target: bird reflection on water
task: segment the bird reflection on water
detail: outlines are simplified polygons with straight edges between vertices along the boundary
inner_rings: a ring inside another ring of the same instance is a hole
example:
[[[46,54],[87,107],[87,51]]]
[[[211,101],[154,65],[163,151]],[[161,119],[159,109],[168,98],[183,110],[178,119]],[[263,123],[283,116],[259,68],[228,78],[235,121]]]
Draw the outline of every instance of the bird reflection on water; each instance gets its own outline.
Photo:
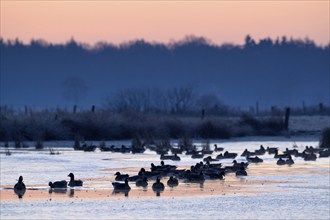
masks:
[[[112,193],[113,194],[124,194],[126,198],[127,197],[128,197],[130,189],[121,189],[123,190],[114,189]]]
[[[26,189],[15,189],[14,187],[14,191],[16,195],[17,195],[19,199],[22,199],[26,191]]]
[[[63,194],[67,193],[67,188],[50,188],[48,192],[50,194],[55,193],[59,194]]]

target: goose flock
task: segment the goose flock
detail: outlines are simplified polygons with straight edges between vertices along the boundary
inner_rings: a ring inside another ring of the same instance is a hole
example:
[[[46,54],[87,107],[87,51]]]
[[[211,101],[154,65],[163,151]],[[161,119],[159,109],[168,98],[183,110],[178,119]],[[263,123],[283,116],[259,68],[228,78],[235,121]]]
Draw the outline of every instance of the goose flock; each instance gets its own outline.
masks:
[[[177,165],[165,164],[164,160],[168,160],[179,161],[178,150],[173,155],[165,154],[163,150],[160,157],[162,159],[160,165],[150,164],[150,172],[143,168],[142,167],[136,175],[131,175],[122,173],[119,171],[114,174],[115,180],[112,184],[115,193],[120,192],[124,192],[126,196],[131,189],[130,184],[135,183],[135,187],[140,187],[147,188],[150,180],[154,181],[152,188],[157,194],[157,195],[165,189],[165,184],[161,181],[163,177],[168,178],[167,182],[167,186],[172,188],[178,186],[180,182],[187,183],[198,183],[203,184],[205,180],[215,179],[224,180],[226,175],[229,173],[233,173],[237,176],[248,176],[247,170],[250,163],[263,163],[263,159],[261,158],[264,154],[273,155],[273,159],[277,159],[276,165],[280,166],[287,165],[291,166],[295,163],[293,159],[294,158],[302,157],[304,161],[314,161],[319,157],[330,157],[330,150],[325,148],[315,148],[311,146],[306,146],[304,150],[300,152],[296,149],[287,149],[281,153],[279,153],[278,148],[265,148],[261,145],[259,149],[252,151],[245,149],[241,155],[247,161],[237,162],[236,158],[239,154],[226,151],[217,155],[214,159],[210,156],[204,156],[206,153],[211,154],[214,152],[209,150],[204,150],[204,152],[195,150],[192,152],[186,151],[186,155],[192,155],[192,158],[198,158],[197,156],[202,155],[203,160],[194,164],[188,169],[178,169]],[[71,173],[67,176],[70,177],[70,181],[62,180],[61,181],[49,182],[50,189],[65,189],[68,187],[72,187],[83,186],[83,180],[76,180],[74,174]],[[17,183],[13,186],[15,192],[21,199],[27,189],[23,181],[23,176],[20,176]],[[224,166],[220,161],[226,159],[232,160],[232,164]],[[215,153],[225,150],[223,148],[219,148],[215,143],[214,148]]]

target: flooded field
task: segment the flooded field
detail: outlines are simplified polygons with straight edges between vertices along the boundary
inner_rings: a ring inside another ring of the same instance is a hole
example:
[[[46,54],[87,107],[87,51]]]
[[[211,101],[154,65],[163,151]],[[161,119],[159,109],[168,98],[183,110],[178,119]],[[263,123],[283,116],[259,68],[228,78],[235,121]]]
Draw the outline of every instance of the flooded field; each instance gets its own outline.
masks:
[[[150,164],[160,165],[160,155],[147,149],[144,154],[139,154],[102,152],[98,150],[94,152],[73,151],[73,142],[46,142],[44,151],[36,151],[32,148],[20,149],[9,148],[12,154],[8,156],[4,155],[5,150],[2,146],[0,155],[1,163],[0,194],[1,202],[1,219],[330,219],[330,158],[319,158],[315,161],[305,161],[301,158],[293,158],[295,162],[292,166],[278,166],[273,155],[266,154],[261,156],[263,163],[249,165],[247,170],[248,176],[244,177],[236,177],[234,172],[226,174],[224,180],[206,180],[202,183],[191,183],[180,181],[178,187],[170,188],[165,184],[169,177],[165,177],[161,180],[165,185],[165,190],[157,195],[150,186],[156,181],[151,179],[147,188],[136,187],[134,183],[129,183],[132,189],[127,193],[115,193],[111,183],[115,181],[114,175],[117,171],[135,176],[141,167],[150,170]],[[265,138],[248,139],[236,139],[224,142],[215,140],[211,141],[211,147],[215,144],[231,152],[235,152],[239,155],[246,149],[253,150],[258,149],[261,144],[265,147],[278,147],[281,152],[288,148],[293,150],[293,144],[300,153],[307,146],[317,147],[319,141],[307,139],[294,140],[290,139],[274,139],[270,141]],[[49,191],[48,181],[69,180],[67,176],[71,172],[75,174],[76,178],[84,181],[83,187],[70,188],[60,191]],[[166,164],[176,165],[180,169],[188,169],[203,159],[192,159],[190,155],[180,154],[181,161],[164,160]],[[20,200],[14,192],[13,187],[21,174],[28,189]],[[233,159],[222,159],[222,166],[232,165]],[[60,154],[50,155],[47,146],[52,147]],[[129,144],[129,142],[106,142],[107,145],[114,144]],[[245,157],[237,156],[237,162],[246,161]],[[211,156],[215,158],[220,152],[213,152]]]

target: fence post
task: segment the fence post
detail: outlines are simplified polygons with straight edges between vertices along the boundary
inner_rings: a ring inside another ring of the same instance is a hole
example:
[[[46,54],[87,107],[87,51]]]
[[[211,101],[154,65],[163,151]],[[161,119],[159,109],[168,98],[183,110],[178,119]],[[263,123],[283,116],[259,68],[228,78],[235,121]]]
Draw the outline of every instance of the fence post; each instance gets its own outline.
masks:
[[[285,119],[284,123],[284,127],[287,131],[289,128],[289,122],[290,112],[290,108],[288,107],[286,108]]]

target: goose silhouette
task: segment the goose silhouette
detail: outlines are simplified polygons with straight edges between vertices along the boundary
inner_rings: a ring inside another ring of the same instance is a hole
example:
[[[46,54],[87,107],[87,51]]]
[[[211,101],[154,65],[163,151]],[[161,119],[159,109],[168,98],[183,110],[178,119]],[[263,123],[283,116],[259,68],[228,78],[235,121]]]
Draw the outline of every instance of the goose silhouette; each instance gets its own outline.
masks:
[[[171,187],[179,186],[178,185],[179,183],[177,178],[176,178],[172,176],[171,175],[168,181],[167,180],[167,185]]]
[[[163,191],[165,187],[163,183],[161,182],[160,181],[160,177],[157,177],[157,178],[156,182],[152,185],[152,189],[155,191],[159,191],[157,192]]]
[[[14,190],[15,194],[19,197],[17,198],[22,198],[26,191],[26,187],[24,183],[23,182],[23,178],[24,177],[20,176],[18,181],[14,186]]]
[[[75,180],[74,175],[75,174],[71,173],[67,176],[71,178],[70,179],[68,186],[69,185],[70,187],[81,186],[83,185],[83,181],[81,180]]]
[[[63,180],[61,181],[49,182],[49,186],[52,188],[67,188],[67,181]]]

